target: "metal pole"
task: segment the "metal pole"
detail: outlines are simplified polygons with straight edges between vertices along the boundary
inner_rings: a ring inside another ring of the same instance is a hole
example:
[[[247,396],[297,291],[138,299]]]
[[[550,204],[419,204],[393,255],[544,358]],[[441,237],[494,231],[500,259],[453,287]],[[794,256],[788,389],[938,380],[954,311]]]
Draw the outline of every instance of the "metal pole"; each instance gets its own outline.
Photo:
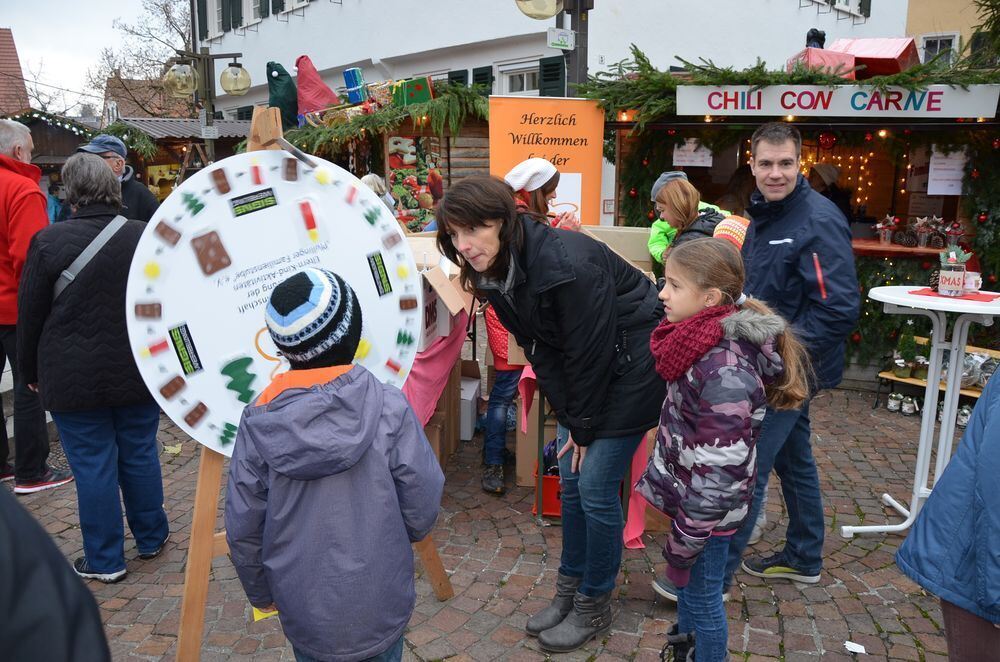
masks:
[[[570,15],[571,28],[575,33],[576,46],[574,50],[568,51],[566,55],[567,61],[567,96],[576,96],[571,85],[586,82],[588,74],[588,12],[592,6],[592,0],[570,0],[567,4],[566,13]]]
[[[214,75],[214,58],[210,55],[208,47],[201,47],[198,59],[203,71],[200,85],[204,109],[206,113],[206,127],[213,127],[215,110],[214,103],[215,92]],[[204,164],[206,167],[215,161],[215,148],[213,139],[205,138],[205,151],[209,163]]]

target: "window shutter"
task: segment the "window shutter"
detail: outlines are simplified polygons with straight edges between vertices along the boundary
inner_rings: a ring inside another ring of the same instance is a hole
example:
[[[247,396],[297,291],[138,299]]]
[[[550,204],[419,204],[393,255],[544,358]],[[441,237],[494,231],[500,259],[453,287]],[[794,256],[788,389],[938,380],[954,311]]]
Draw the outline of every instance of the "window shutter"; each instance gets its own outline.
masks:
[[[237,28],[243,26],[242,7],[242,0],[230,0],[231,6],[231,24],[233,28]]]
[[[245,106],[237,108],[236,113],[236,120],[252,120],[254,106]]]
[[[473,85],[480,85],[485,86],[486,94],[491,94],[493,91],[493,66],[487,66],[472,69],[472,79]]]
[[[539,96],[550,96],[561,97],[566,96],[566,80],[565,61],[562,55],[539,59]]]
[[[469,80],[469,73],[467,69],[462,70],[456,70],[448,72],[448,79],[449,83],[458,84],[465,86],[468,86]]]
[[[207,0],[197,0],[197,13],[198,35],[199,42],[208,39],[208,17]]]
[[[269,6],[270,0],[259,0],[259,13],[261,20],[269,15]]]
[[[871,15],[871,0],[860,0],[859,5],[859,10],[860,14],[869,19]]]
[[[284,11],[285,5],[284,0],[271,0],[271,8],[273,13],[277,14]]]
[[[230,0],[217,0],[215,1],[221,3],[222,25],[222,32],[228,32],[231,28],[231,4]]]

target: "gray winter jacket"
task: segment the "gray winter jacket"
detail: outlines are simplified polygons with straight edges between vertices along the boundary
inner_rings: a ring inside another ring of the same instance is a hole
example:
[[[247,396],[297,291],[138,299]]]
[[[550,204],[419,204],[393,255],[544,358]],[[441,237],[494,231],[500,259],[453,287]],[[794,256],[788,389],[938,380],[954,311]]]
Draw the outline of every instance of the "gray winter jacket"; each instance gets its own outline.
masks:
[[[335,368],[295,371],[279,375],[268,389],[243,414],[230,463],[225,520],[230,553],[251,605],[261,607],[276,604],[285,634],[296,649],[320,660],[352,662],[381,654],[402,635],[415,605],[413,553],[410,544],[428,535],[439,512],[444,476],[412,410],[399,389],[382,384],[360,365],[343,374]]]

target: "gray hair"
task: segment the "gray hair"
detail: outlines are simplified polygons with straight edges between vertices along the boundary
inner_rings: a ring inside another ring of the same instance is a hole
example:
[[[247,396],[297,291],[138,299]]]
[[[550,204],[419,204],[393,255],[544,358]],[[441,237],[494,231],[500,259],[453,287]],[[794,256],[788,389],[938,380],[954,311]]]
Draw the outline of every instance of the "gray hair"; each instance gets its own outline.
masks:
[[[19,146],[23,147],[27,147],[30,137],[30,130],[26,125],[16,121],[7,119],[0,119],[0,154],[8,156],[12,156],[15,147]]]
[[[76,207],[80,207],[95,204],[102,204],[117,208],[122,206],[121,184],[110,168],[105,164],[103,159],[95,155],[81,152],[69,157],[61,171],[62,177],[66,190],[66,202]]]
[[[361,178],[361,182],[364,184],[379,196],[385,195],[388,191],[387,185],[381,176],[373,173],[369,173]]]

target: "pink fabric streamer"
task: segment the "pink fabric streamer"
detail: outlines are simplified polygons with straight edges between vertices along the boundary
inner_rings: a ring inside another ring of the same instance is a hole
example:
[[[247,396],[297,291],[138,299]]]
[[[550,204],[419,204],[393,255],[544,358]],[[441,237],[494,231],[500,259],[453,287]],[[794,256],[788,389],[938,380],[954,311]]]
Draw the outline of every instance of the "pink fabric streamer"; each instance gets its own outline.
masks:
[[[522,399],[523,407],[522,406],[521,427],[522,432],[526,433],[528,417],[533,404],[533,401],[536,388],[536,376],[531,366],[529,365],[524,367],[518,385],[518,391]]]
[[[448,380],[451,370],[460,357],[465,338],[468,318],[468,313],[464,311],[453,317],[453,327],[449,336],[438,339],[424,351],[417,354],[410,372],[401,390],[416,414],[421,425],[426,425],[433,415]]]
[[[655,443],[655,429],[646,434],[643,440],[639,445],[632,459],[629,482],[629,504],[626,522],[623,532],[623,538],[624,546],[628,549],[643,549],[645,546],[642,539],[645,527],[645,514],[648,503],[635,489],[635,483],[646,470],[649,455],[648,444]]]

